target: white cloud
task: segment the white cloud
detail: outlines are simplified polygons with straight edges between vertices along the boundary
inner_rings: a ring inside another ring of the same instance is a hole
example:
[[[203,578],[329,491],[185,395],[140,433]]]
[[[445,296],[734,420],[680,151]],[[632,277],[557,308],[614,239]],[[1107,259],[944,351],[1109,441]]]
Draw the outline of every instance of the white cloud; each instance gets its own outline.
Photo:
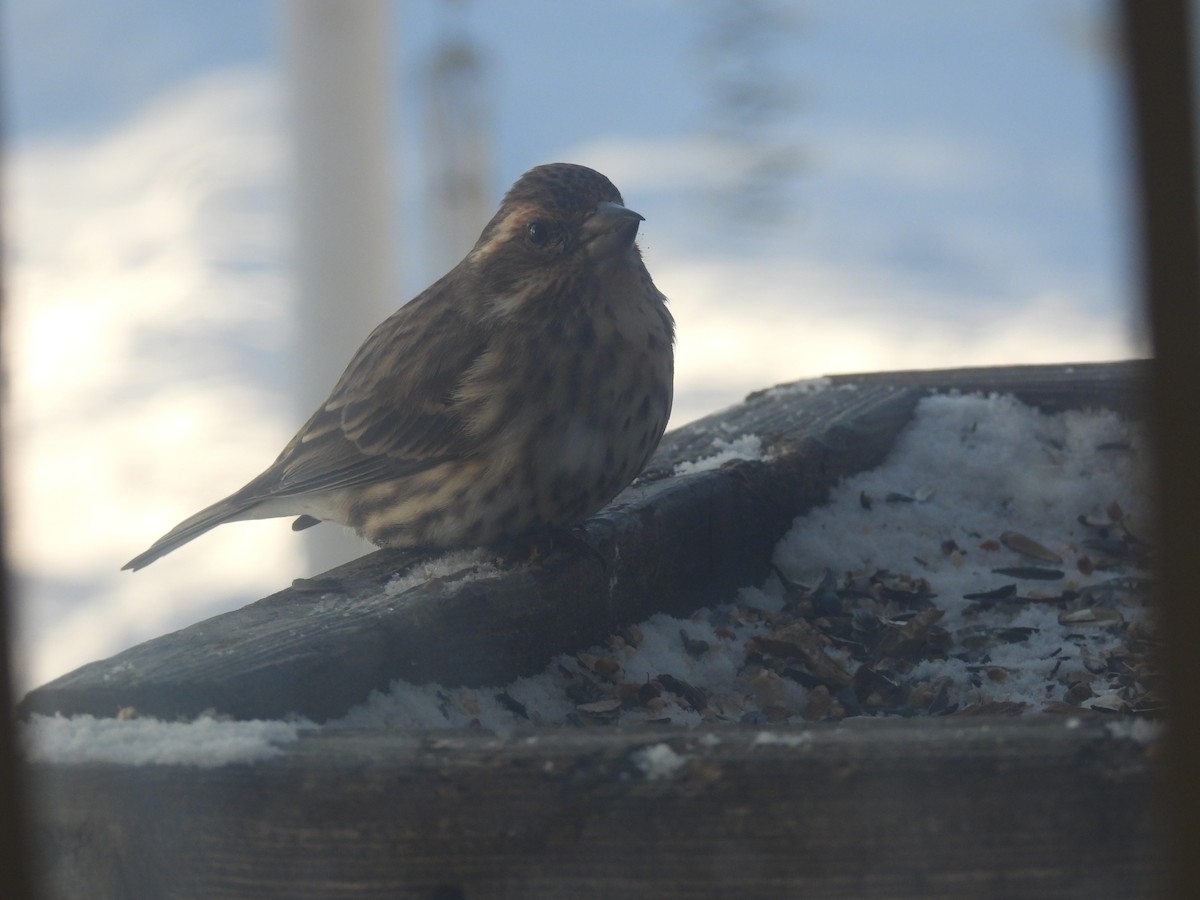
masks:
[[[827,374],[921,368],[1110,360],[1143,355],[1121,317],[1097,315],[1085,298],[1051,291],[1013,298],[1004,304],[976,303],[954,295],[932,296],[922,285],[802,260],[698,260],[664,255],[653,266],[657,283],[671,297],[678,328],[676,425],[711,411],[712,404],[729,405],[750,391],[772,384]],[[689,403],[690,392],[707,404],[703,407]],[[954,309],[952,319],[937,310]]]
[[[1009,181],[1011,173],[995,148],[937,131],[891,128],[855,123],[821,130],[814,140],[812,166],[827,177],[852,179],[862,182],[884,185],[889,190],[945,191],[966,188],[997,188]]]
[[[813,220],[802,227],[734,231],[715,217],[697,217],[686,199],[730,173],[718,147],[701,140],[606,138],[577,147],[569,156],[602,167],[639,211],[655,210],[643,231],[642,246],[655,281],[668,296],[678,324],[677,395],[673,424],[685,422],[768,384],[827,374],[896,369],[1103,360],[1145,355],[1146,347],[1129,325],[1138,315],[1123,306],[1112,268],[1099,272],[1047,249],[1047,222],[1018,227],[1003,199],[1013,190],[1031,190],[998,151],[946,133],[844,124],[820,131],[811,175],[800,191],[820,198]],[[1078,215],[1096,215],[1096,197],[1089,197]],[[921,199],[919,211],[896,198],[910,194]],[[993,203],[1006,210],[1006,218],[990,218]],[[1025,175],[1040,184],[1045,170]]]
[[[282,161],[274,87],[260,72],[237,72],[206,78],[165,96],[139,117],[96,140],[19,145],[10,157],[8,222],[11,298],[7,352],[13,371],[9,458],[13,564],[25,588],[22,611],[24,680],[37,682],[121,646],[203,617],[234,594],[248,601],[279,586],[280,574],[297,564],[297,551],[279,528],[251,550],[243,533],[204,541],[186,564],[132,576],[118,567],[178,519],[236,487],[276,454],[294,418],[287,401],[246,371],[271,364],[255,357],[265,344],[278,356],[290,328],[281,213]],[[245,347],[231,349],[229,335],[242,335]]]

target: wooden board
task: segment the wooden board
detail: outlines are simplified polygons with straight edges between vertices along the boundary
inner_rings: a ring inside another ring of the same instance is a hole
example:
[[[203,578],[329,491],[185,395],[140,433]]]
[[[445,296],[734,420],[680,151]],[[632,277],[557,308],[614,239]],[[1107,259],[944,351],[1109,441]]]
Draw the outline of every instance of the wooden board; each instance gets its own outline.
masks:
[[[962,898],[1142,896],[1154,894],[1163,863],[1151,758],[1156,746],[1127,739],[1129,721],[1041,717],[1014,719],[886,719],[776,730],[546,729],[511,735],[324,731],[308,733],[268,762],[208,769],[181,766],[35,765],[28,770],[38,803],[33,825],[49,897],[110,898],[537,898],[878,897]],[[383,589],[396,567],[396,555],[379,552],[335,571],[347,590],[324,596],[286,591],[79,670],[28,695],[21,711],[112,713],[124,705],[169,718],[212,708],[243,718],[301,712],[318,719],[335,715],[396,676],[458,684],[501,683],[657,610],[682,613],[763,579],[774,543],[799,512],[821,501],[838,478],[881,462],[922,394],[939,389],[1004,389],[1048,410],[1105,405],[1138,416],[1145,363],[845,377],[821,393],[786,387],[753,394],[743,405],[670,434],[647,475],[586,526],[587,548],[567,544],[484,583],[444,578],[393,598]],[[682,477],[672,475],[676,462],[712,453],[715,439],[760,434],[772,457]],[[650,752],[680,764],[656,779],[644,764]]]
[[[384,589],[404,555],[382,550],[328,573],[346,587],[338,594],[301,593],[290,589],[82,668],[28,694],[19,712],[115,714],[122,706],[160,717],[193,716],[208,708],[239,718],[276,717],[294,712],[320,720],[341,714],[396,678],[452,684],[500,684],[539,670],[557,653],[599,642],[619,627],[661,610],[682,613],[731,596],[739,587],[765,579],[772,548],[798,513],[822,500],[839,477],[880,463],[920,396],[914,388],[876,387],[766,396],[672,434],[641,481],[586,524],[583,542],[561,541],[531,563],[512,563],[500,577],[481,582],[442,577],[393,597]],[[757,433],[773,455],[771,462],[746,462],[691,476],[671,477],[675,463],[715,452],[713,439]]]
[[[1146,419],[1149,415],[1149,395],[1152,360],[1067,365],[1038,365],[921,370],[832,376],[833,384],[881,385],[917,387],[926,391],[1011,394],[1025,403],[1048,413],[1054,413],[1072,409],[1107,408],[1133,419]]]
[[[668,434],[644,476],[584,526],[581,542],[560,542],[530,563],[511,563],[501,577],[479,582],[449,575],[393,596],[385,588],[405,556],[382,550],[328,573],[345,587],[339,594],[300,593],[290,589],[79,669],[29,693],[18,706],[19,712],[114,715],[124,706],[162,718],[192,717],[207,709],[238,718],[270,718],[295,713],[320,721],[337,716],[396,679],[457,685],[501,684],[540,670],[554,655],[599,642],[624,625],[661,611],[679,615],[730,598],[739,587],[763,582],[774,545],[798,515],[822,501],[838,479],[881,463],[922,395],[933,390],[1003,390],[1048,409],[1106,405],[1136,414],[1147,374],[1146,363],[1071,365],[837,376],[824,391],[802,384],[755,392],[744,403]],[[672,476],[676,464],[716,453],[716,442],[748,434],[760,436],[769,460],[735,462],[715,471]]]
[[[647,900],[762,897],[879,898],[1080,898],[1153,896],[1163,865],[1153,780],[1145,746],[1113,736],[1105,722],[1044,718],[1008,720],[881,720],[765,732],[742,728],[715,731],[571,729],[501,737],[480,734],[322,733],[303,738],[274,762],[221,768],[84,766],[33,769],[43,803],[35,828],[53,898],[257,898],[296,900],[549,898]],[[668,776],[651,778],[643,763],[657,753],[679,764]]]

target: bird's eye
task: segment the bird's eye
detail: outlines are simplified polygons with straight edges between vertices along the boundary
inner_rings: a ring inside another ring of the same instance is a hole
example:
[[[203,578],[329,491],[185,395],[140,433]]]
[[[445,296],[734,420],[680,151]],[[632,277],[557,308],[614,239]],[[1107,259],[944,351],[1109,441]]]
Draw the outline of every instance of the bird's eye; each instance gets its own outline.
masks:
[[[545,244],[549,239],[551,235],[551,228],[543,222],[539,221],[533,221],[528,225],[527,232],[531,242],[538,245]]]

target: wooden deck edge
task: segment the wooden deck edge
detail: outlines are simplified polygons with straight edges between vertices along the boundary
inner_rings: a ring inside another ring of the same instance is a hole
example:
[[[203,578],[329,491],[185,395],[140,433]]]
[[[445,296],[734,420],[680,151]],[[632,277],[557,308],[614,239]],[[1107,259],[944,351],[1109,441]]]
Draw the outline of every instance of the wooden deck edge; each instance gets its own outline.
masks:
[[[1152,893],[1163,862],[1151,757],[1157,744],[1130,740],[1128,723],[1041,717],[1016,719],[875,720],[799,729],[713,731],[566,729],[509,735],[321,732],[302,737],[270,762],[219,767],[81,765],[32,767],[41,802],[34,830],[55,896],[124,897],[456,897],[691,898],[757,896],[940,898],[1145,896]]]

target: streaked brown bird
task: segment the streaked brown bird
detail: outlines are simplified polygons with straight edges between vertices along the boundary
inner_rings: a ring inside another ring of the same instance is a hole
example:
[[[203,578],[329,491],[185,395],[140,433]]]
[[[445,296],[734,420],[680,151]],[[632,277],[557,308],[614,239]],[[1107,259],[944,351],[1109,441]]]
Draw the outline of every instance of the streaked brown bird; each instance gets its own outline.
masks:
[[[296,530],[325,521],[343,523],[379,546],[432,549],[484,545],[548,527],[574,525],[606,504],[642,470],[663,435],[672,403],[674,322],[644,265],[635,240],[642,216],[625,207],[619,191],[604,175],[585,167],[560,163],[535,167],[516,182],[468,255],[457,266],[376,328],[352,359],[327,400],[291,440],[271,466],[235,493],[185,520],[122,568],[136,571],[218,525],[231,521],[297,515]]]

